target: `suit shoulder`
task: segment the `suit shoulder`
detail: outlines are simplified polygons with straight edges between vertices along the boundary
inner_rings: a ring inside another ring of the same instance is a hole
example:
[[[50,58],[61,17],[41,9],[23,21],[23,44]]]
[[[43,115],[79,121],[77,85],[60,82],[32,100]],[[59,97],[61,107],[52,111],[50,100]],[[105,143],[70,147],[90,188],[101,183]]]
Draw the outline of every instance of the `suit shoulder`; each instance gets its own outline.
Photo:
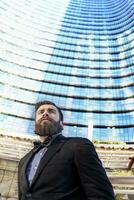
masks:
[[[88,144],[93,145],[93,144],[89,139],[80,137],[68,137],[69,143],[72,143],[81,144],[79,143],[84,144]]]
[[[91,152],[95,152],[95,147],[91,141],[86,138],[78,137],[69,137],[67,143],[66,141],[65,147],[71,151],[76,153],[76,152],[80,153],[81,152],[87,152],[89,154]]]
[[[23,164],[25,161],[25,160],[31,152],[33,149],[31,150],[27,153],[20,159],[18,165],[19,163],[19,166]]]

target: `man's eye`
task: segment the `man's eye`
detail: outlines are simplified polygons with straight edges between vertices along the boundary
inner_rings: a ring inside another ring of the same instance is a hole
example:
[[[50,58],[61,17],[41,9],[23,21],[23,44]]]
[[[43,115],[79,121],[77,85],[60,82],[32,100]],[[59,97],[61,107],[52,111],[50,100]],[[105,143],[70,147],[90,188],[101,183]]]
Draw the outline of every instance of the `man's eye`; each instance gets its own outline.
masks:
[[[42,111],[37,112],[40,114],[41,114],[45,111],[40,110]]]
[[[49,110],[50,113],[55,113],[55,110]]]

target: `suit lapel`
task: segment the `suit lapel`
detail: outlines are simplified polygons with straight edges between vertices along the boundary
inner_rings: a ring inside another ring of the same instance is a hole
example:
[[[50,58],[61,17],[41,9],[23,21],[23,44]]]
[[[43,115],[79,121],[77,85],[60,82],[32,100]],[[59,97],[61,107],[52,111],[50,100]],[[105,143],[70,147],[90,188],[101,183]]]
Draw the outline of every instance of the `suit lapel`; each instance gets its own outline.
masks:
[[[27,179],[26,172],[27,166],[34,153],[34,152],[33,148],[29,153],[30,154],[26,155],[26,157],[24,161],[24,165],[22,167],[22,172],[21,176],[23,180],[23,182],[22,180],[23,184],[24,190],[28,190],[29,188],[29,184]]]
[[[59,135],[54,141],[48,149],[47,151],[41,160],[35,175],[32,182],[31,186],[31,188],[33,184],[36,180],[42,171],[46,167],[48,163],[53,157],[57,151],[61,149],[64,144],[67,140],[64,139],[65,137],[61,135]]]

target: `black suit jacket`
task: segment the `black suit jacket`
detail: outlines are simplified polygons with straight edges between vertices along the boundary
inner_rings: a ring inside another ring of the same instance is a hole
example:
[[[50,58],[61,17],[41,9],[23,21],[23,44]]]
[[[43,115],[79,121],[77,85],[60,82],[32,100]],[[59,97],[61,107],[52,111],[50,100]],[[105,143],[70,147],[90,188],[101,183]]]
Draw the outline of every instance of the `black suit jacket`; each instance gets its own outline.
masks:
[[[19,200],[115,200],[114,196],[113,191],[111,184],[108,179],[104,169],[100,161],[93,145],[88,139],[80,138],[67,138],[61,135],[59,135],[52,143],[49,147],[46,153],[41,160],[33,180],[31,186],[28,185],[26,174],[26,169],[27,165],[34,153],[34,148],[26,155],[21,159],[19,163],[18,174],[18,180]]]

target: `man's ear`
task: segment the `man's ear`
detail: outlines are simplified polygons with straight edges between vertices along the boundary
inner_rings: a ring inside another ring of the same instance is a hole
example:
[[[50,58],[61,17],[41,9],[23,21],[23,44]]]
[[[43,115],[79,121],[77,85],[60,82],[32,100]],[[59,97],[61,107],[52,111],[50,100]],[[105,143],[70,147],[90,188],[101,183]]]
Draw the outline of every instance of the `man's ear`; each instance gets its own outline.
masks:
[[[62,126],[63,129],[63,125],[64,126],[62,121],[60,121],[60,125]]]

